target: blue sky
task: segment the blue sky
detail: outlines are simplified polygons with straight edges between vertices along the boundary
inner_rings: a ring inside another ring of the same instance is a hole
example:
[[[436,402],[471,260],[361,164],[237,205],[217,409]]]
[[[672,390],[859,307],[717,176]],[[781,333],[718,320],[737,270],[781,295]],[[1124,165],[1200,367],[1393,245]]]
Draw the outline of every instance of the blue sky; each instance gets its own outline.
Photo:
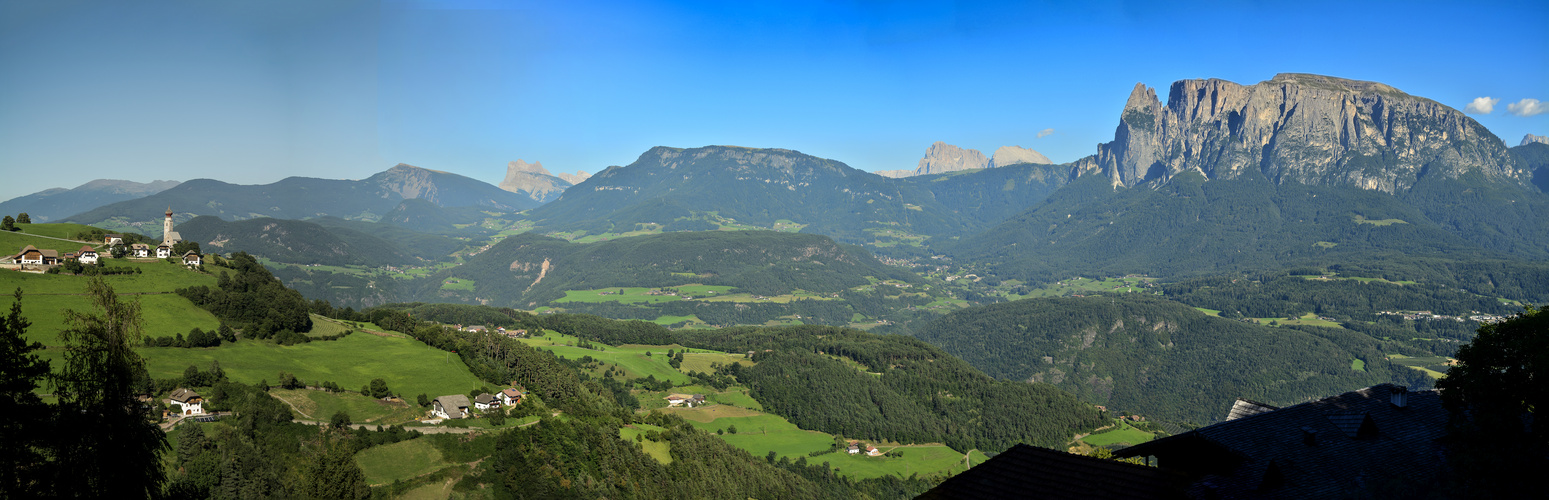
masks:
[[[797,2],[267,1],[153,0],[130,2],[0,0],[0,200],[104,177],[134,180],[212,178],[239,183],[269,183],[291,175],[359,179],[402,162],[499,182],[509,160],[540,161],[556,174],[628,164],[649,147],[723,144],[794,149],[868,170],[913,168],[930,143],[938,140],[990,153],[1003,144],[1034,148],[1058,162],[1075,161],[1111,138],[1124,102],[1136,82],[1163,89],[1177,79],[1214,77],[1251,85],[1281,72],[1309,72],[1379,82],[1462,109],[1478,97],[1496,98],[1490,114],[1471,114],[1512,147],[1527,133],[1549,136],[1549,113],[1518,117],[1507,107],[1524,99],[1549,100],[1549,2],[965,2]]]

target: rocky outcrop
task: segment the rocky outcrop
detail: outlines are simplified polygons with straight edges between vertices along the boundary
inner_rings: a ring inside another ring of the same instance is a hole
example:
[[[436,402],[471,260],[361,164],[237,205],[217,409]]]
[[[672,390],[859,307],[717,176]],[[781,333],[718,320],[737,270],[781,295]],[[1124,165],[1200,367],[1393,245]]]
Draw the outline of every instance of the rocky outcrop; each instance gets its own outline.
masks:
[[[925,155],[920,161],[913,175],[925,175],[972,169],[981,169],[989,167],[989,161],[982,152],[972,149],[965,149],[938,141],[929,147]]]
[[[1549,144],[1549,136],[1539,136],[1532,134],[1526,134],[1519,145],[1520,146],[1532,143],[1538,143]]]
[[[872,172],[877,175],[890,178],[903,178],[912,176],[917,174],[915,170],[880,170]]]
[[[989,167],[994,168],[1019,164],[1053,164],[1051,160],[1042,154],[1034,150],[1017,146],[1002,146],[996,150],[992,156]]]
[[[538,162],[529,164],[520,159],[508,163],[508,170],[504,180],[497,186],[503,190],[526,195],[542,204],[558,198],[563,191],[576,183],[563,178],[569,174],[562,174],[558,177],[551,174]],[[584,171],[577,174],[584,175]]]
[[[1520,184],[1525,174],[1516,168],[1503,143],[1480,124],[1457,110],[1428,99],[1408,95],[1385,84],[1305,74],[1280,74],[1268,81],[1248,86],[1218,79],[1178,81],[1172,84],[1165,106],[1158,100],[1154,90],[1137,83],[1124,108],[1113,141],[1099,146],[1097,155],[1077,162],[1081,173],[1107,175],[1114,185],[1130,186],[1155,179],[1165,180],[1184,171],[1197,171],[1209,178],[1266,178],[1274,182],[1353,186],[1392,193],[1406,190],[1422,177],[1435,175],[1454,177],[1477,170],[1487,178]]]

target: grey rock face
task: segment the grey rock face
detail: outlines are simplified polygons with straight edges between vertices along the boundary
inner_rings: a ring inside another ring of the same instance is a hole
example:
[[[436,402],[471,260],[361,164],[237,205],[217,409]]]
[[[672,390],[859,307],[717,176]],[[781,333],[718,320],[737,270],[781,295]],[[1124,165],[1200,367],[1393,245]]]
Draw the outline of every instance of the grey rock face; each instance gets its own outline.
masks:
[[[1053,164],[1051,160],[1042,154],[1034,150],[1017,146],[1002,146],[995,151],[991,159],[990,168],[997,168],[1010,165],[1029,163],[1032,164]]]
[[[510,192],[524,194],[536,201],[543,203],[557,199],[564,190],[576,184],[562,177],[571,174],[563,174],[559,177],[552,175],[542,166],[541,162],[527,163],[519,159],[508,163],[508,170],[504,179],[497,187]]]
[[[1532,134],[1526,134],[1519,145],[1526,145],[1532,143],[1540,143],[1549,144],[1549,136],[1539,136]]]
[[[1412,96],[1384,84],[1305,74],[1278,74],[1271,80],[1248,86],[1217,79],[1179,81],[1172,84],[1165,107],[1150,88],[1137,84],[1128,99],[1113,141],[1099,146],[1097,155],[1077,162],[1082,174],[1104,174],[1116,185],[1130,186],[1153,179],[1165,179],[1188,170],[1198,171],[1208,178],[1264,177],[1274,182],[1353,186],[1392,193],[1407,190],[1422,176],[1439,175],[1453,177],[1475,170],[1492,179],[1521,183],[1524,173],[1515,168],[1504,144],[1488,130],[1459,111],[1428,99]]]
[[[982,152],[972,149],[965,149],[938,141],[929,147],[924,157],[920,161],[913,175],[922,175],[942,173],[963,170],[988,168],[989,161]]]

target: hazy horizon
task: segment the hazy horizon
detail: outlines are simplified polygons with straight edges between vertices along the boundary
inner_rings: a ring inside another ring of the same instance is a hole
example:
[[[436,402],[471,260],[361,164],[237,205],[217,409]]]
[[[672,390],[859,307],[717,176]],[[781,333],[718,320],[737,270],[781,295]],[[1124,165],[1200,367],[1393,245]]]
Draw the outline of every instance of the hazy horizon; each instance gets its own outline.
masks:
[[[1062,4],[915,2],[893,4],[802,2],[771,6],[684,2],[546,4],[492,1],[205,2],[170,0],[137,3],[0,1],[0,136],[1,200],[103,178],[138,181],[208,179],[263,185],[291,176],[361,179],[403,162],[498,184],[509,161],[541,162],[556,175],[626,165],[650,147],[728,145],[793,149],[869,171],[911,169],[936,140],[990,154],[999,146],[1027,146],[1062,164],[1090,154],[1111,138],[1125,100],[1136,82],[1164,90],[1180,78],[1218,78],[1249,85],[1289,71],[1380,82],[1467,112],[1512,147],[1526,134],[1549,135],[1549,64],[1549,4],[1522,2],[1474,4],[1324,2],[1298,5],[1104,2],[1071,6]]]

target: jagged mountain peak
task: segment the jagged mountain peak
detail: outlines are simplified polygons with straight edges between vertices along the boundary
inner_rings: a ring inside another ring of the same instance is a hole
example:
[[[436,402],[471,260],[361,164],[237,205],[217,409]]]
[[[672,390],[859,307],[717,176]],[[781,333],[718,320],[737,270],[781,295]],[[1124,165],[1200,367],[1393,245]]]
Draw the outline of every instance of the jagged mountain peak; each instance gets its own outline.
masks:
[[[981,169],[990,167],[990,160],[981,152],[974,149],[966,149],[940,141],[936,141],[928,148],[925,155],[920,161],[915,171],[915,175],[926,175],[973,169]]]
[[[519,159],[508,163],[507,174],[498,187],[507,191],[525,195],[540,203],[545,203],[557,199],[559,195],[575,183],[553,175],[542,166],[541,162],[528,163]]]
[[[1520,146],[1536,143],[1549,144],[1549,136],[1540,136],[1529,133],[1530,134],[1526,134],[1519,145]]]

